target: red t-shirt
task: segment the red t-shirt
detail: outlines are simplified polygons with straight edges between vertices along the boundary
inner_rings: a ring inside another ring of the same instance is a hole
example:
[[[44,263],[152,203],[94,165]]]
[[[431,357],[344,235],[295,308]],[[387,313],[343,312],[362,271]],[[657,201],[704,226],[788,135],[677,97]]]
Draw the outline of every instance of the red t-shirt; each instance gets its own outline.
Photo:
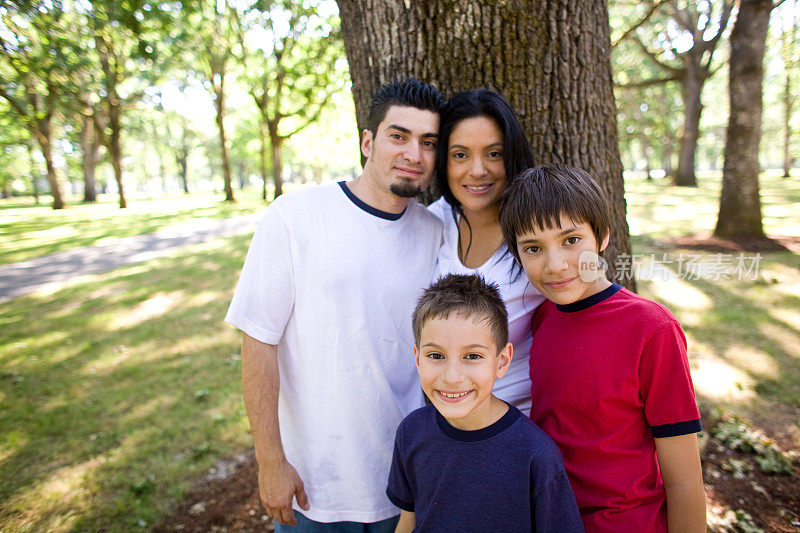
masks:
[[[685,337],[678,322],[665,307],[614,285],[586,299],[564,306],[545,301],[534,316],[530,365],[532,384],[532,420],[554,440],[562,452],[566,468],[587,532],[667,532],[665,493],[657,461],[654,438],[690,434],[702,429],[689,369]]]

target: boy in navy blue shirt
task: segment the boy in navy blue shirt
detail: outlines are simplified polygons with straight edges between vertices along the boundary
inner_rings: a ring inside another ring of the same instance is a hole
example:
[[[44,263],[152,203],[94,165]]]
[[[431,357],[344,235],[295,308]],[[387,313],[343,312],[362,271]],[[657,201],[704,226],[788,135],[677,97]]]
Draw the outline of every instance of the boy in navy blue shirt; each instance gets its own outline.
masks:
[[[581,520],[559,451],[550,438],[514,407],[492,395],[493,382],[507,372],[513,353],[512,345],[508,341],[507,312],[495,286],[474,275],[448,275],[430,286],[420,299],[413,315],[414,353],[422,387],[431,404],[412,412],[400,425],[397,431],[387,493],[390,500],[403,510],[396,531],[583,531]]]

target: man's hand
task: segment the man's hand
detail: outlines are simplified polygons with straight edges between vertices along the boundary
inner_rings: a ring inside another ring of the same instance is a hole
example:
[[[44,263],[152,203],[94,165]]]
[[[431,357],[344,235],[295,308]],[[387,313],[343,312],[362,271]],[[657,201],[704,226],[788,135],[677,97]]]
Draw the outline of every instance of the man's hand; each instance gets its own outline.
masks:
[[[243,398],[252,430],[256,457],[259,467],[258,481],[260,498],[269,516],[279,523],[287,525],[297,525],[291,505],[295,495],[301,508],[307,510],[309,506],[303,483],[294,467],[286,460],[280,437],[278,414],[279,374],[277,346],[265,344],[244,333],[241,356]]]
[[[293,466],[287,460],[269,469],[259,467],[259,473],[258,478],[260,499],[270,517],[274,520],[285,525],[297,525],[292,506],[292,501],[295,496],[300,507],[305,510],[309,509],[308,500],[304,490],[304,484]]]

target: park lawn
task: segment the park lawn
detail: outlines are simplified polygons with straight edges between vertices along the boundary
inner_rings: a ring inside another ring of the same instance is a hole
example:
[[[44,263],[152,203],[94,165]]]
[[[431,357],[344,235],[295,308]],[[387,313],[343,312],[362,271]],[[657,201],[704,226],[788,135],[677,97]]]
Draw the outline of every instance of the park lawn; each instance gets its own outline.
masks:
[[[250,439],[239,387],[238,333],[221,323],[250,238],[240,235],[186,248],[169,256],[96,276],[50,295],[30,295],[0,306],[0,531],[143,530],[156,522],[216,460],[248,449]],[[762,253],[756,280],[683,279],[639,281],[639,292],[668,306],[685,325],[699,402],[708,416],[736,415],[796,450],[800,447],[800,275],[800,255],[790,252]],[[699,189],[683,189],[632,178],[626,181],[634,250],[644,264],[652,257],[698,254],[701,262],[713,261],[716,254],[665,247],[662,238],[709,232],[714,224],[719,179],[702,177]],[[800,235],[800,192],[795,182],[769,177],[764,178],[766,232],[776,235]]]
[[[100,275],[51,295],[22,297],[0,306],[0,488],[0,531],[126,531],[151,526],[188,487],[189,481],[207,470],[218,458],[243,451],[250,443],[239,383],[239,335],[222,321],[250,238],[246,234],[187,248],[173,255]]]
[[[668,281],[658,276],[651,280],[638,280],[638,292],[668,306],[681,322],[689,338],[700,400],[741,413],[758,415],[762,400],[781,402],[793,407],[800,418],[800,260],[800,254],[793,252],[727,252],[684,249],[665,243],[664,239],[694,235],[702,238],[711,234],[716,221],[720,183],[719,175],[701,175],[698,189],[672,187],[662,183],[629,178],[625,181],[634,256],[639,256],[644,273],[648,271],[647,265],[654,260],[666,265],[676,276]],[[768,174],[761,177],[762,204],[765,232],[771,236],[800,236],[800,181]],[[725,262],[729,280],[711,268],[701,275],[678,275],[680,258],[711,267]],[[797,418],[789,429],[799,445]],[[733,269],[741,257],[744,269],[740,278]]]
[[[264,203],[255,187],[236,191],[236,203],[225,203],[220,194],[195,194],[153,199],[130,199],[126,209],[119,209],[116,196],[102,195],[97,203],[75,203],[62,210],[53,210],[46,202],[36,206],[28,199],[0,200],[0,265],[21,261],[80,246],[104,244],[111,239],[150,233],[168,226],[203,218],[226,218],[255,211],[264,207]]]

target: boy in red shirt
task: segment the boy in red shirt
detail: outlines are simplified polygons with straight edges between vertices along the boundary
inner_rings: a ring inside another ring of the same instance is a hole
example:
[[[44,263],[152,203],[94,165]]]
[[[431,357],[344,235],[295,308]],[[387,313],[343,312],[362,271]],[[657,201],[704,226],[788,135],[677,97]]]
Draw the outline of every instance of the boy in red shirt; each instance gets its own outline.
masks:
[[[706,531],[705,501],[696,433],[702,430],[689,370],[684,334],[674,316],[663,306],[628,291],[605,277],[598,254],[608,246],[610,225],[609,206],[597,184],[583,170],[559,165],[544,165],[522,172],[505,193],[499,215],[507,244],[531,282],[547,299],[534,314],[531,355],[532,405],[531,417],[559,446],[587,532],[623,532]]]

